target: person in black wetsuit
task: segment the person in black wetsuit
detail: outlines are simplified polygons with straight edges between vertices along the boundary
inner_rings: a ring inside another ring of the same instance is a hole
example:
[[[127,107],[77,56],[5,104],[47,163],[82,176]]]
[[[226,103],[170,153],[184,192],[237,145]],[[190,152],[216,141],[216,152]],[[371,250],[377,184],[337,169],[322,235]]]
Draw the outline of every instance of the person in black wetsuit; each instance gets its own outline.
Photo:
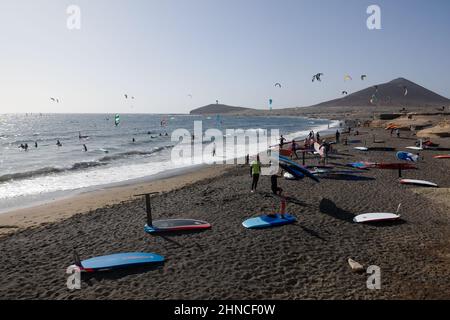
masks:
[[[271,189],[273,193],[273,194],[281,196],[283,189],[278,186],[278,178],[279,178],[278,174],[275,174],[271,176]]]

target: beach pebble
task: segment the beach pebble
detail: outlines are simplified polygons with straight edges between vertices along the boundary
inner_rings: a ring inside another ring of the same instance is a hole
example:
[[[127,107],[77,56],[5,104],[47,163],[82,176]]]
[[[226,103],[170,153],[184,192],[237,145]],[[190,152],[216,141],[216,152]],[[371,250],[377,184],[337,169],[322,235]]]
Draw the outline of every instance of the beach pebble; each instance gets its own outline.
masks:
[[[348,263],[353,271],[356,273],[363,272],[364,270],[364,266],[350,258],[348,258]]]

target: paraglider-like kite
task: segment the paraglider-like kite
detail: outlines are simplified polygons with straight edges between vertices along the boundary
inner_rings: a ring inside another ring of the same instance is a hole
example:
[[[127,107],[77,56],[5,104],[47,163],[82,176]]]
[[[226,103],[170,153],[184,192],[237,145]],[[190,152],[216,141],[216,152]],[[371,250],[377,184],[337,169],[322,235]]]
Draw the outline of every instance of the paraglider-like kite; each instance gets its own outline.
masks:
[[[363,75],[365,74],[361,75],[361,80],[364,81],[367,76],[368,75]]]
[[[348,95],[348,92],[346,91],[342,91],[342,95]]]
[[[280,83],[277,83],[273,86],[281,88],[282,87]]]
[[[316,81],[314,80],[321,81],[321,77],[325,74],[321,73],[318,73],[314,75],[312,79],[312,82]]]
[[[351,81],[352,79],[353,78],[349,75],[345,75],[344,77],[344,81]]]

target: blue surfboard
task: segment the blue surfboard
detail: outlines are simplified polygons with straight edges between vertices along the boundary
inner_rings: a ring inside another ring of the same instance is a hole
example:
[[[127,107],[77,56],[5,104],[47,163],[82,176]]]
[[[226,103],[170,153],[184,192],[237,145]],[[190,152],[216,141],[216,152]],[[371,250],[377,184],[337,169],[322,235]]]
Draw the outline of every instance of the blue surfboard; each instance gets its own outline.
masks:
[[[413,162],[417,162],[419,157],[419,156],[413,154],[408,152],[398,152],[396,155],[397,159],[402,160]]]
[[[299,165],[295,162],[283,156],[279,155],[278,155],[280,161],[290,165],[291,166],[296,170],[300,172],[304,175],[308,177],[317,182],[320,182],[319,179],[308,170],[305,168]]]
[[[250,229],[261,229],[275,227],[290,224],[296,222],[296,218],[289,214],[284,214],[284,217],[281,216],[281,214],[274,214],[273,217],[268,215],[264,215],[257,217],[252,218],[245,220],[242,224],[245,228]]]
[[[133,252],[131,253],[122,253],[103,256],[96,257],[81,261],[81,267],[83,271],[89,272],[102,271],[125,268],[129,267],[145,265],[151,265],[160,264],[164,262],[164,257],[153,253]]]

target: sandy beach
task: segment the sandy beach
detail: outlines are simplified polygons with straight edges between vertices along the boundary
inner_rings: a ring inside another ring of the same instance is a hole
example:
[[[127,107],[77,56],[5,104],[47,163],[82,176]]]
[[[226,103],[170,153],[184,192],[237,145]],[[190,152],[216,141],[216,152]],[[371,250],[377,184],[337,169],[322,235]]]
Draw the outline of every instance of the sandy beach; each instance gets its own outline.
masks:
[[[241,224],[244,219],[276,211],[280,200],[270,192],[270,177],[262,177],[256,194],[249,193],[251,182],[247,166],[215,167],[178,177],[145,184],[99,191],[38,207],[0,216],[1,231],[8,231],[0,239],[1,261],[0,298],[7,299],[450,299],[450,226],[450,208],[444,198],[448,195],[450,161],[434,159],[439,151],[422,151],[423,160],[418,163],[418,170],[403,171],[403,178],[431,180],[441,187],[424,191],[417,188],[398,184],[398,171],[372,169],[359,174],[359,180],[337,175],[315,184],[312,180],[290,181],[278,179],[288,198],[287,211],[299,218],[296,224],[260,231],[244,229]],[[83,276],[82,290],[70,291],[66,288],[66,267],[73,263],[72,248],[84,259],[94,256],[133,251],[155,252],[166,257],[165,265],[157,269],[143,268]],[[338,168],[353,161],[397,162],[394,152],[369,151],[364,153],[354,150],[353,146],[389,146],[401,150],[414,144],[416,138],[403,131],[401,138],[390,137],[389,132],[383,129],[360,128],[361,135],[349,139],[363,142],[337,146],[329,161]],[[154,218],[171,218],[186,217],[205,220],[212,224],[212,229],[201,233],[161,237],[144,234],[145,215],[143,200],[132,198],[132,194],[152,191],[163,192],[152,200]],[[373,225],[357,225],[351,221],[355,215],[367,212],[394,212],[400,202],[402,219],[398,222]],[[353,273],[346,261],[351,258],[366,266],[380,266],[382,283],[380,290],[367,290],[366,285],[367,275]],[[435,138],[442,147],[450,147],[450,141]],[[373,134],[379,139],[385,140],[385,144],[372,144]],[[318,164],[318,159],[308,158],[306,164]],[[8,225],[20,228],[4,228]]]

